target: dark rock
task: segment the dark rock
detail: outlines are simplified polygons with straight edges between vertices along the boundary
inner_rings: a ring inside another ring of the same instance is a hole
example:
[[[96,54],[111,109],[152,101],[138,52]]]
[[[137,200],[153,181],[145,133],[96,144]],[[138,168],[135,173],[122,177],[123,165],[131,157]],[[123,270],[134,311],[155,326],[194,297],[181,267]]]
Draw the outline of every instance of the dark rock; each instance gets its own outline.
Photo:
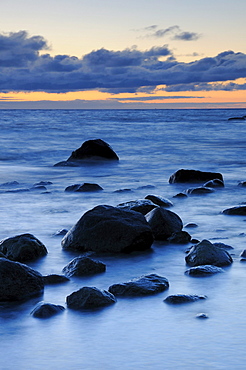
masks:
[[[183,193],[179,193],[175,195],[174,194],[173,198],[187,198],[188,197],[187,194]]]
[[[144,198],[149,200],[151,201],[155,204],[159,206],[161,206],[165,208],[168,208],[173,206],[173,204],[170,200],[163,198],[159,196],[152,195],[148,195]]]
[[[189,233],[185,231],[174,232],[167,240],[171,243],[176,244],[186,244],[190,242],[191,241],[191,237]]]
[[[155,187],[154,185],[144,185],[139,187],[138,186],[137,190],[152,189],[156,188]]]
[[[235,120],[246,120],[246,116],[241,116],[243,117],[232,117],[228,118],[228,121]]]
[[[149,274],[151,275],[144,276],[138,279],[133,280],[125,283],[116,284],[109,286],[109,291],[116,296],[139,296],[150,295],[165,291],[169,288],[169,283],[167,279],[163,277],[159,276],[155,274]]]
[[[103,189],[100,185],[92,183],[86,183],[82,184],[77,184],[69,186],[65,188],[65,191],[72,192],[92,192],[104,190]]]
[[[73,161],[91,159],[102,160],[119,160],[118,156],[117,155],[110,146],[109,144],[108,144],[104,141],[100,139],[95,139],[93,140],[89,140],[84,142],[81,146],[81,147],[76,150],[72,152],[71,156],[69,157],[67,161]]]
[[[63,275],[52,274],[50,275],[43,276],[44,285],[48,285],[59,284],[70,281],[69,280],[69,278]]]
[[[200,313],[196,315],[196,318],[202,319],[206,319],[210,317],[205,313]]]
[[[235,249],[231,246],[220,242],[215,242],[217,243],[213,243],[214,246],[224,249],[228,250]]]
[[[242,259],[246,259],[246,250],[245,249],[241,252],[240,256]]]
[[[148,212],[157,207],[157,205],[153,203],[153,202],[147,199],[140,199],[138,200],[130,201],[123,203],[117,205],[118,208],[125,210],[132,210],[138,212],[139,212],[144,215],[146,215]]]
[[[194,302],[202,299],[206,299],[206,296],[194,295],[176,294],[175,295],[171,295],[167,297],[164,301],[165,302],[171,304],[178,304]]]
[[[215,188],[220,187],[224,187],[224,182],[222,180],[218,179],[214,179],[212,180],[211,180],[207,182],[203,185],[204,187]]]
[[[9,181],[11,182],[7,182],[0,184],[0,187],[10,187],[19,186],[20,185],[19,182],[15,181]]]
[[[223,182],[223,178],[222,174],[218,173],[200,171],[198,170],[193,170],[181,169],[172,174],[169,179],[169,183],[177,183],[198,182],[204,182],[215,179],[219,179]]]
[[[23,264],[16,262],[11,261],[4,258],[0,258],[0,301],[15,301],[26,300],[34,296],[39,295],[43,293],[44,287],[43,278],[41,274],[29,267]]]
[[[145,216],[147,221],[151,228],[155,239],[158,240],[165,240],[173,234],[173,233],[178,232],[182,230],[183,225],[182,221],[178,215],[171,211],[165,209],[161,207],[157,207],[151,211]]]
[[[201,265],[203,266],[199,266],[193,267],[185,271],[185,274],[193,276],[199,276],[197,277],[213,275],[217,273],[221,273],[225,271],[221,268],[213,265]]]
[[[231,208],[226,209],[221,213],[228,215],[239,215],[246,216],[246,206],[242,206],[244,205],[240,206],[236,206]]]
[[[109,292],[104,290],[102,291],[95,287],[84,287],[79,290],[66,297],[66,302],[68,307],[72,309],[78,310],[87,309],[93,309],[102,307],[110,305],[116,302],[116,299],[113,294]]]
[[[43,243],[39,241],[36,237],[31,234],[23,234],[4,239],[0,243],[0,250],[5,256],[7,258],[14,261],[22,262],[26,262],[31,261],[44,256],[47,255],[48,252],[46,248]]]
[[[242,181],[238,183],[238,186],[245,187],[246,187],[246,181]]]
[[[106,252],[122,252],[129,253],[133,251],[137,251],[149,249],[153,242],[153,237],[151,229],[142,213],[127,210],[123,210],[119,208],[106,205],[100,205],[85,213],[69,232],[64,237],[61,242],[64,249],[69,249],[83,251]]]
[[[125,189],[119,189],[114,191],[114,193],[119,193],[132,192],[132,190],[127,188]]]
[[[82,276],[95,274],[105,272],[106,270],[106,265],[103,263],[99,261],[95,261],[92,259],[88,257],[79,256],[70,261],[68,265],[64,267],[62,271],[65,275],[69,277],[74,276]]]
[[[49,303],[40,302],[34,309],[31,313],[32,316],[38,318],[48,318],[60,313],[66,309],[64,307],[60,305],[56,305]]]
[[[41,181],[39,182],[34,184],[33,186],[44,186],[50,185],[54,184],[50,181]]]
[[[198,227],[198,225],[194,223],[189,223],[184,226],[186,228],[194,228]]]
[[[191,267],[202,265],[214,265],[219,267],[223,266],[227,266],[231,264],[233,262],[232,258],[229,253],[225,250],[221,248],[217,247],[207,240],[202,240],[201,242],[191,248],[189,253],[188,254],[185,258],[186,261],[188,265],[193,266]]]
[[[29,189],[32,191],[47,191],[47,188],[43,185],[35,185]]]
[[[55,236],[62,236],[67,235],[65,234],[69,231],[66,229],[60,229],[62,230],[58,230],[54,235]]]
[[[210,193],[214,192],[214,189],[206,187],[197,187],[193,188],[190,188],[186,190],[187,194],[192,195],[198,195]]]

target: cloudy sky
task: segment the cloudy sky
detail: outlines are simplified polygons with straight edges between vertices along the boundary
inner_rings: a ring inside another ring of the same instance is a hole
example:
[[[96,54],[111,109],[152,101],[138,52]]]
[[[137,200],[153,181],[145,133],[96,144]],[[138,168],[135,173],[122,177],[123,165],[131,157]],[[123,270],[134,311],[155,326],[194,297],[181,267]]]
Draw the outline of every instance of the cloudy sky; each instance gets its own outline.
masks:
[[[127,0],[123,1],[111,0],[9,0],[0,4],[0,108],[171,108],[198,108],[233,107],[246,108],[246,21],[246,0]]]

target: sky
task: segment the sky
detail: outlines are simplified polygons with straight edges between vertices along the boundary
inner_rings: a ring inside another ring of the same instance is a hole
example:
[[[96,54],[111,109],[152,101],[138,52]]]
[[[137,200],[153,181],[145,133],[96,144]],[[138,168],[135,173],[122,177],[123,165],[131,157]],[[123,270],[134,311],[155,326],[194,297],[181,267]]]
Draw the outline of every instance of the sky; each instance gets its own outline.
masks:
[[[0,108],[93,109],[216,108],[246,108],[246,1],[242,0],[113,0],[10,0],[0,2]]]

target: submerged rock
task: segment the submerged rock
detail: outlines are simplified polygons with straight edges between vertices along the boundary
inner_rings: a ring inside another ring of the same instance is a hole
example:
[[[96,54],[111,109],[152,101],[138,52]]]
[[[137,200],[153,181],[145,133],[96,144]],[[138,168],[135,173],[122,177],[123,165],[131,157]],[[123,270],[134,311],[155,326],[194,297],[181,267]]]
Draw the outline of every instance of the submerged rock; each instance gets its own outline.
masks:
[[[183,226],[183,223],[179,216],[175,213],[171,211],[165,209],[161,207],[157,207],[151,211],[145,216],[147,221],[151,228],[155,239],[158,240],[165,240],[171,236],[175,233],[181,231]]]
[[[169,284],[168,280],[164,277],[153,274],[149,274],[151,275],[144,276],[140,278],[124,283],[115,284],[110,286],[108,290],[116,296],[137,296],[152,295],[166,290],[169,288]]]
[[[206,299],[206,296],[202,295],[192,295],[178,294],[174,294],[176,295],[171,295],[167,297],[164,301],[165,302],[171,304],[178,304],[195,302],[202,299]]]
[[[203,185],[204,187],[215,188],[220,187],[224,187],[224,182],[220,179],[215,179],[211,180],[207,182]]]
[[[196,170],[180,169],[170,176],[169,181],[169,183],[177,183],[198,182],[205,182],[210,180],[217,179],[221,180],[223,183],[223,178],[222,174],[218,173],[208,172]]]
[[[220,267],[223,266],[227,266],[231,264],[233,260],[229,253],[225,250],[212,244],[212,243],[207,240],[202,240],[201,242],[191,248],[190,251],[185,258],[187,264],[193,267],[201,265],[212,265]]]
[[[66,302],[68,307],[76,310],[87,309],[93,309],[102,307],[110,305],[114,303],[116,303],[116,299],[113,294],[109,292],[104,290],[102,291],[95,287],[84,287],[79,290],[66,297]]]
[[[88,257],[79,256],[81,257],[76,257],[71,261],[70,261],[68,265],[64,267],[62,271],[65,275],[69,277],[74,276],[82,276],[95,274],[105,272],[106,270],[106,265],[103,263],[99,261],[95,261]]]
[[[104,189],[99,185],[94,183],[85,183],[83,184],[77,184],[69,186],[65,188],[65,191],[70,192],[91,192],[100,191]]]
[[[117,205],[118,208],[125,210],[132,210],[138,212],[139,212],[144,215],[145,215],[153,209],[157,207],[158,206],[151,201],[152,200],[144,199],[140,199],[138,200],[130,201],[123,203]]]
[[[27,266],[18,262],[11,261],[4,258],[0,258],[0,301],[15,301],[26,300],[34,296],[42,294],[44,289],[44,284],[42,275],[38,272]]]
[[[129,253],[133,251],[137,251],[149,249],[153,242],[153,235],[150,227],[145,218],[141,213],[133,211],[120,209],[121,208],[105,205],[100,205],[85,213],[69,232],[64,237],[61,243],[63,248],[81,251],[108,252],[118,253],[121,252]]]
[[[228,215],[240,215],[245,216],[246,214],[246,206],[240,205],[242,206],[237,206],[230,208],[226,209],[221,213]]]
[[[215,274],[225,272],[222,268],[212,265],[201,265],[203,266],[199,266],[193,267],[185,271],[185,274],[193,276],[200,276],[198,277],[205,276],[213,275]]]
[[[64,311],[66,309],[62,306],[49,303],[40,302],[34,309],[31,313],[32,316],[38,318],[48,318],[53,316]]]
[[[203,187],[200,187],[190,188],[186,190],[186,193],[190,195],[199,195],[206,194],[214,192],[214,189],[207,187],[201,186]]]
[[[23,262],[28,262],[47,255],[48,252],[44,244],[31,234],[22,234],[16,236],[4,239],[0,243],[0,252],[4,254],[6,258],[14,261]]]

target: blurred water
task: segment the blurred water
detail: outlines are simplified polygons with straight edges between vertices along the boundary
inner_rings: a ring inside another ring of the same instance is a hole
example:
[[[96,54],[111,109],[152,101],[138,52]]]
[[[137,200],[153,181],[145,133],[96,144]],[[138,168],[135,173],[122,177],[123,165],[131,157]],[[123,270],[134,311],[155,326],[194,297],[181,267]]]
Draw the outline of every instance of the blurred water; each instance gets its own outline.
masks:
[[[0,361],[0,369],[107,369],[244,369],[246,357],[244,347],[246,292],[245,288],[246,264],[240,261],[239,255],[245,247],[245,217],[221,215],[222,210],[246,201],[246,188],[238,187],[238,181],[246,180],[244,159],[246,126],[244,121],[228,121],[229,117],[246,115],[244,110],[30,110],[0,110],[1,139],[0,157],[0,239],[23,233],[32,233],[45,244],[49,252],[45,258],[29,264],[43,274],[61,273],[62,268],[77,254],[63,251],[60,244],[61,237],[53,236],[56,231],[73,226],[84,212],[99,204],[116,205],[125,201],[143,198],[148,194],[160,195],[171,200],[174,204],[172,210],[182,218],[184,224],[194,222],[198,224],[197,228],[188,230],[194,238],[223,242],[232,246],[233,265],[224,273],[208,278],[192,278],[185,275],[185,246],[154,243],[152,251],[139,254],[114,257],[103,256],[99,258],[108,265],[106,273],[92,277],[71,279],[69,283],[60,286],[46,287],[44,295],[20,304],[0,304],[0,330],[2,350]],[[166,277],[170,283],[169,291],[148,298],[120,299],[114,306],[95,312],[76,312],[66,309],[62,314],[47,320],[34,319],[29,314],[40,300],[65,306],[66,295],[84,286],[94,286],[106,290],[111,284],[125,281],[150,273],[156,273]],[[204,196],[192,196],[185,199],[173,198],[175,194],[188,188],[183,184],[169,184],[168,179],[178,168],[186,168],[222,172],[226,187]],[[54,167],[55,163],[65,160],[87,139],[101,138],[110,144],[121,159],[118,164],[86,165],[78,168]],[[208,295],[208,300],[171,308],[163,302],[165,296],[176,293]],[[63,190],[69,185],[86,182],[98,183],[104,190],[99,193],[68,193]],[[28,189],[40,181],[50,181],[46,191],[6,192],[17,188]],[[200,312],[208,313],[209,319],[201,321],[195,317]],[[12,181],[18,181],[18,185],[1,185]],[[126,188],[132,192],[114,192]]]

